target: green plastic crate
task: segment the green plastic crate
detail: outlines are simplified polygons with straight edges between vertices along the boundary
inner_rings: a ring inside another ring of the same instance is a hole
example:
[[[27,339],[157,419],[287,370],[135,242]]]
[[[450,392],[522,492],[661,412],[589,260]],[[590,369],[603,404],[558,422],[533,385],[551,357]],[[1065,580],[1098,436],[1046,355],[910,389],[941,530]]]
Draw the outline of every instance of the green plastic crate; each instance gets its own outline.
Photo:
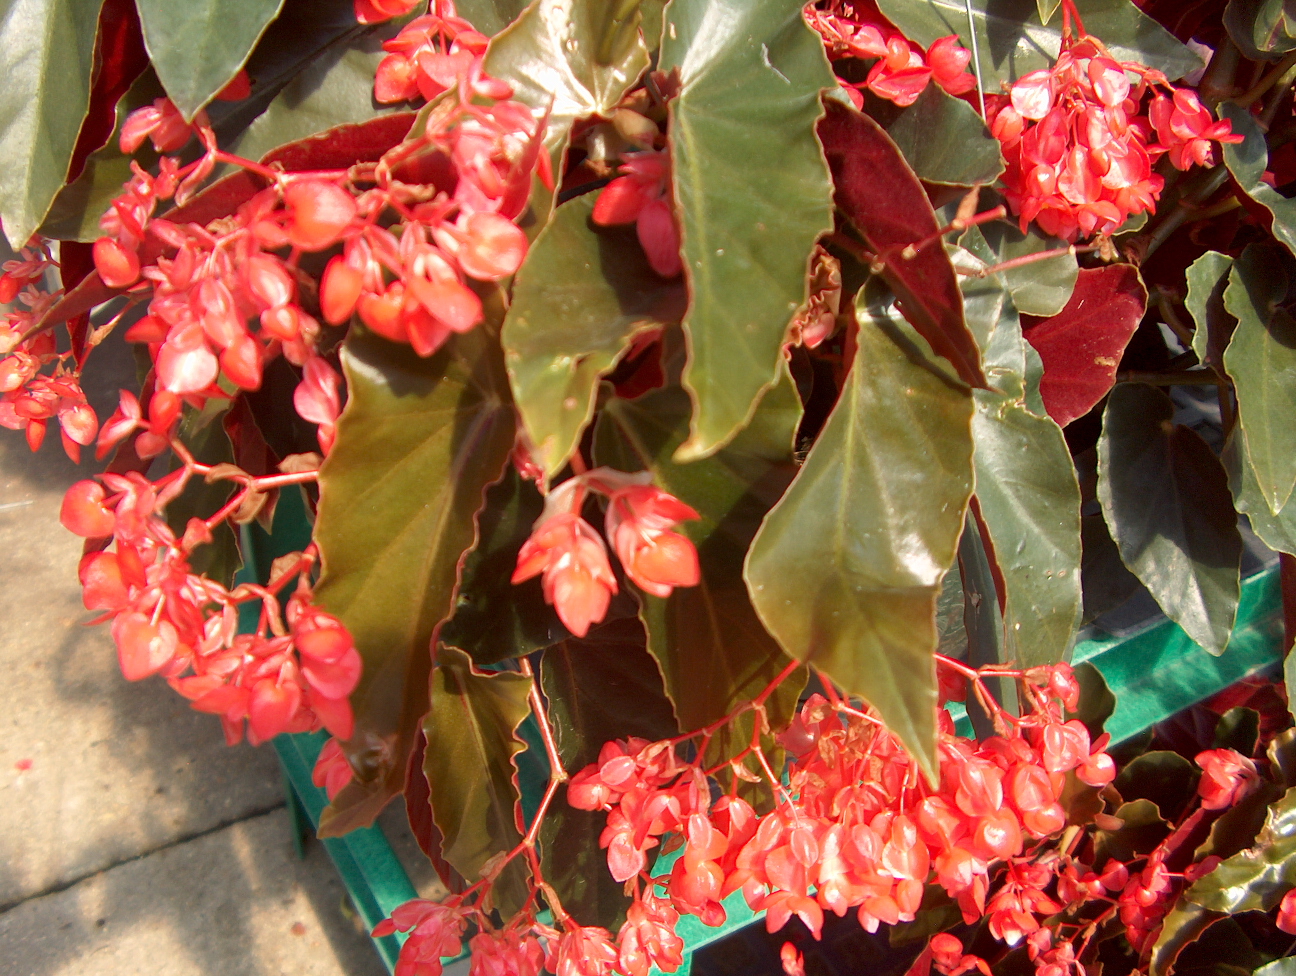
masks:
[[[1203,651],[1174,623],[1161,618],[1135,634],[1097,637],[1079,642],[1073,651],[1073,663],[1091,662],[1102,673],[1118,702],[1106,728],[1118,743],[1246,677],[1281,662],[1282,613],[1278,567],[1274,565],[1244,579],[1236,624],[1226,654],[1216,658]],[[375,826],[323,841],[361,918],[370,929],[396,906],[418,895],[379,827]],[[313,834],[328,798],[311,781],[312,768],[326,738],[324,733],[279,736],[274,742],[283,770],[287,802],[293,815],[299,848],[308,833]],[[302,548],[310,539],[298,492],[286,491],[281,498],[273,537],[254,526],[244,530],[245,578],[263,578],[275,557]],[[739,891],[722,902],[729,916],[723,927],[710,928],[691,915],[682,918],[677,929],[686,946],[685,961],[678,976],[688,976],[693,954],[750,926],[759,919],[748,907]],[[376,948],[391,972],[404,934],[375,939]],[[467,971],[467,960],[446,960],[448,976]],[[669,866],[678,853],[659,861],[659,868]]]

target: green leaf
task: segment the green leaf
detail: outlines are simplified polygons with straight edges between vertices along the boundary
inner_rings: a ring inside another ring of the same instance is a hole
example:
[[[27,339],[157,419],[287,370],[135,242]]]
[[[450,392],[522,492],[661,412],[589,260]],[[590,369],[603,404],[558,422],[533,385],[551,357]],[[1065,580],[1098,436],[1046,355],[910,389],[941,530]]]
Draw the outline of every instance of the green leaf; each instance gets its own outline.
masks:
[[[533,448],[533,458],[551,478],[566,465],[593,413],[598,380],[613,368],[637,333],[680,321],[688,299],[682,281],[661,279],[650,267],[633,227],[600,228],[592,224],[590,217],[598,194],[590,192],[558,208],[534,242],[515,281],[511,305],[501,335],[516,404]]]
[[[1223,157],[1227,168],[1245,194],[1272,214],[1271,233],[1290,251],[1296,255],[1296,200],[1288,199],[1261,179],[1268,166],[1268,143],[1264,131],[1248,110],[1230,102],[1221,102],[1218,108],[1219,118],[1231,121],[1233,133],[1244,136],[1244,142],[1223,144]]]
[[[1223,748],[1232,749],[1248,757],[1254,753],[1259,736],[1260,715],[1256,710],[1239,706],[1231,708],[1222,716],[1215,729],[1213,747],[1217,749]]]
[[[670,134],[675,198],[691,304],[684,322],[690,351],[682,382],[695,403],[690,437],[680,449],[680,460],[701,458],[720,448],[748,422],[760,396],[779,380],[782,344],[791,316],[806,298],[807,262],[817,237],[832,227],[832,186],[814,126],[822,114],[819,91],[836,86],[819,37],[802,21],[800,0],[734,4],[723,0],[672,0],[666,10],[659,68],[679,73],[680,95],[670,103]]]
[[[1037,10],[1041,24],[1047,25],[1060,5],[1061,0],[1036,0],[1037,4]]]
[[[1084,662],[1074,667],[1074,675],[1080,687],[1080,696],[1078,712],[1067,714],[1068,719],[1077,718],[1086,726],[1092,739],[1096,739],[1103,733],[1105,724],[1115,710],[1116,699],[1101,672],[1090,662]]]
[[[520,548],[531,534],[532,526],[543,510],[543,498],[532,484],[522,479],[512,465],[506,466],[502,479],[487,490],[485,506],[478,518],[479,541],[465,560],[453,615],[438,634],[442,642],[467,652],[477,666],[488,665],[545,648],[570,636],[551,606],[545,603],[540,586],[516,586],[510,580]]]
[[[970,104],[946,93],[937,85],[929,84],[912,105],[901,112],[887,128],[888,133],[917,175],[926,182],[963,186],[992,183],[1005,170],[999,143]]]
[[[1254,972],[1254,976],[1296,976],[1296,957],[1286,956],[1260,967]]]
[[[178,3],[173,0],[137,0],[145,44],[157,74],[171,99],[187,120],[191,120],[237,73],[247,60],[262,33],[279,12],[285,0],[186,0]]]
[[[1123,822],[1121,827],[1114,831],[1099,831],[1097,838],[1097,863],[1105,863],[1108,858],[1127,861],[1146,855],[1158,846],[1171,832],[1170,824],[1162,817],[1156,803],[1148,799],[1138,798],[1122,804],[1115,810],[1115,816]]]
[[[0,0],[0,50],[5,51],[4,96],[0,101],[0,195],[0,215],[7,238],[15,251],[24,246],[44,217],[67,176],[72,154],[88,107],[100,0]]]
[[[649,64],[648,54],[638,30],[638,15],[618,25],[607,25],[608,0],[534,0],[513,23],[491,40],[484,68],[488,74],[508,80],[515,88],[515,98],[539,112],[549,112],[544,144],[558,164],[574,121],[596,114],[607,117]]]
[[[1078,276],[1078,266],[1074,254],[1064,253],[1000,273],[1018,311],[1024,314],[1046,317],[1058,314],[1068,304]],[[1043,236],[1032,223],[1024,235],[1015,224],[1000,220],[970,228],[959,242],[990,265],[1067,246],[1064,240]],[[981,207],[994,206],[999,199],[982,191]]]
[[[1224,12],[1223,23],[1230,36],[1249,60],[1273,59],[1296,48],[1296,15],[1289,0],[1230,0]]]
[[[471,23],[479,31],[489,37],[493,37],[518,18],[527,5],[527,0],[457,0],[457,14]]]
[[[1194,852],[1194,860],[1199,861],[1208,856],[1227,858],[1253,845],[1266,820],[1268,805],[1280,799],[1284,792],[1283,787],[1264,781],[1253,791],[1231,806],[1212,824],[1209,836]]]
[[[1191,945],[1210,928],[1225,917],[1218,913],[1210,912],[1187,901],[1181,896],[1167,915],[1150,954],[1150,976],[1169,976],[1180,954]]]
[[[1062,661],[1070,649],[1081,606],[1080,490],[1062,430],[1050,419],[1032,414],[1023,403],[992,391],[975,390],[976,409],[972,421],[977,498],[989,532],[1005,589],[1004,627],[1006,656],[1025,668]]]
[[[352,697],[357,729],[348,749],[377,755],[368,776],[350,788],[365,794],[365,805],[343,792],[325,815],[320,828],[342,832],[376,814],[382,803],[403,786],[404,765],[417,721],[424,712],[430,641],[436,626],[451,612],[461,561],[476,539],[476,519],[487,485],[499,478],[513,444],[514,422],[501,356],[486,325],[453,339],[429,360],[417,357],[412,350],[358,330],[350,334],[341,353],[350,397],[337,425],[337,440],[321,471],[319,506],[315,537],[321,551],[322,575],[316,593],[319,604],[339,616],[349,629],[365,662],[360,683]]]
[[[679,729],[656,662],[646,649],[644,632],[639,620],[629,618],[596,628],[584,639],[569,638],[545,650],[541,666],[542,683],[559,753],[565,769],[573,774],[596,760],[603,743],[635,736],[655,742],[678,734]],[[584,925],[599,925],[616,932],[631,901],[611,875],[599,839],[608,819],[603,812],[577,810],[567,805],[564,791],[559,792],[541,829],[542,864],[546,881],[554,886],[565,909]]]
[[[1139,756],[1124,767],[1113,784],[1125,801],[1146,800],[1156,804],[1161,816],[1168,821],[1175,821],[1187,804],[1196,795],[1197,768],[1188,760],[1173,751],[1152,751]]]
[[[596,461],[622,470],[651,470],[656,484],[695,508],[702,519],[683,523],[680,529],[697,547],[702,581],[695,587],[676,588],[668,599],[639,594],[651,651],[658,662],[682,729],[698,729],[726,715],[735,705],[760,693],[784,668],[789,660],[758,618],[741,577],[743,559],[762,519],[795,474],[791,448],[802,409],[791,382],[786,378],[763,398],[751,422],[727,447],[708,458],[683,465],[672,460],[688,433],[690,402],[678,385],[657,390],[634,400],[612,399],[604,408],[595,434]],[[776,728],[790,720],[795,694],[790,702],[778,695],[769,705],[771,722]]]
[[[1296,884],[1296,789],[1289,789],[1280,800],[1270,805],[1264,826],[1256,838],[1255,845],[1228,858],[1213,871],[1193,884],[1185,893],[1188,900],[1210,910],[1232,914],[1253,910],[1267,911],[1276,906],[1284,894]]]
[[[1256,480],[1253,467],[1246,459],[1247,452],[1244,433],[1236,428],[1220,455],[1226,469],[1236,511],[1246,516],[1252,529],[1265,545],[1278,552],[1296,553],[1296,491],[1276,516],[1271,512]]]
[[[532,712],[528,698],[533,679],[519,673],[487,674],[475,671],[467,655],[452,648],[444,648],[430,678],[428,714],[421,724],[427,740],[423,768],[429,787],[434,820],[443,837],[442,855],[465,879],[476,881],[491,858],[511,850],[521,841],[516,818],[519,798],[515,782],[517,755],[527,746],[516,730]],[[505,868],[492,890],[494,902],[506,919],[520,909],[528,896],[525,859],[517,858]]]
[[[1195,260],[1187,270],[1187,295],[1185,303],[1195,323],[1195,328],[1192,339],[1192,348],[1200,363],[1222,368],[1222,356],[1232,330],[1233,320],[1224,305],[1224,293],[1230,279],[1230,271],[1233,266],[1233,259],[1216,251],[1208,251]]]
[[[868,699],[929,775],[935,773],[936,685],[932,654],[937,645],[936,604],[944,574],[953,563],[972,487],[972,399],[968,390],[949,378],[950,364],[935,361],[892,309],[866,305],[862,294],[855,301],[860,324],[856,356],[840,398],[791,487],[765,519],[748,555],[745,575],[759,616],[788,652],[825,670],[843,689]]]
[[[1011,82],[1031,71],[1051,67],[1060,50],[1062,27],[1060,19],[1047,26],[1042,26],[1036,0],[970,0],[976,38],[970,38],[966,0],[879,0],[879,10],[907,36],[925,48],[939,38],[957,33],[964,48],[978,47],[985,91],[999,91],[1001,81]],[[1082,12],[1085,29],[1104,42],[1117,61],[1135,61],[1161,70],[1173,81],[1203,66],[1201,58],[1127,0],[1085,0]]]
[[[230,401],[211,399],[200,412],[186,407],[179,429],[179,437],[199,463],[211,465],[235,462],[233,447],[222,422],[230,406]],[[209,518],[232,498],[233,483],[226,481],[206,482],[200,477],[190,478],[183,493],[167,505],[166,514],[168,524],[177,537],[181,537],[190,518]],[[189,559],[190,572],[207,577],[227,587],[232,586],[235,574],[243,564],[237,535],[228,520],[223,520],[212,532],[213,542],[195,550]],[[180,466],[179,459],[173,459],[172,470]]]
[[[1140,582],[1125,566],[1120,557],[1119,549],[1111,537],[1100,510],[1082,514],[1081,525],[1082,555],[1082,585],[1083,603],[1082,622],[1087,623],[1122,604],[1140,588]]]
[[[1287,310],[1276,305],[1285,298],[1287,279],[1279,251],[1254,245],[1248,247],[1234,266],[1223,298],[1226,309],[1239,320],[1223,356],[1224,367],[1234,382],[1238,400],[1238,419],[1245,436],[1247,457],[1270,513],[1276,515],[1288,501],[1296,484],[1296,426],[1290,421],[1296,414],[1296,321]]]
[[[1234,622],[1239,597],[1242,544],[1224,470],[1215,454],[1194,430],[1171,423],[1175,408],[1167,395],[1144,384],[1119,384],[1112,390],[1103,417],[1103,431],[1098,443],[1098,495],[1105,520],[1126,566],[1139,578],[1164,612],[1204,649],[1217,656],[1224,651]]]

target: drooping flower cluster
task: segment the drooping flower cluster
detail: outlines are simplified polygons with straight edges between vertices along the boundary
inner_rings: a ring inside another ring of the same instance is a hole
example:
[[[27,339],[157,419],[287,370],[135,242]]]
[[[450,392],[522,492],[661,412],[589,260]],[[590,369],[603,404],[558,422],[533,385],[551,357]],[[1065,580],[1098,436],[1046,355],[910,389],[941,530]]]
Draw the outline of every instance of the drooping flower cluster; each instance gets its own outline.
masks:
[[[564,625],[576,636],[585,637],[591,625],[602,620],[618,585],[607,556],[605,541],[580,514],[586,497],[592,492],[607,496],[605,531],[629,579],[646,592],[657,597],[668,597],[674,587],[696,585],[701,577],[697,554],[691,540],[672,530],[682,521],[700,518],[697,512],[673,496],[650,484],[651,473],[628,474],[607,468],[599,468],[563,482],[548,494],[546,506],[519,553],[512,581],[516,584],[541,575],[546,603],[554,606]]]
[[[912,105],[930,82],[934,81],[950,95],[960,95],[976,89],[976,78],[967,71],[972,53],[959,45],[957,34],[936,39],[925,51],[903,36],[879,11],[874,0],[830,0],[824,7],[808,4],[803,12],[807,23],[822,36],[830,59],[876,60],[863,84],[841,83],[858,109],[864,104],[861,87],[902,107]]]
[[[192,518],[179,539],[159,514],[183,489],[191,473],[187,466],[153,483],[137,472],[101,475],[102,483],[87,480],[74,484],[64,497],[60,521],[72,532],[96,543],[111,540],[116,546],[86,553],[79,568],[86,608],[104,612],[101,621],[110,621],[122,674],[130,681],[160,674],[197,710],[219,715],[230,743],[243,738],[245,722],[249,740],[257,744],[279,734],[325,728],[344,740],[351,735],[353,719],[348,697],[360,678],[361,660],[350,635],[338,619],[310,605],[309,572],[316,558],[310,550],[287,562],[265,588],[246,584],[231,590],[190,570],[192,550],[211,541],[211,530],[230,513],[223,511],[207,521]],[[238,605],[259,600],[262,604],[260,624],[254,633],[238,634]],[[295,579],[296,588],[282,607],[278,593]]]
[[[1112,233],[1131,216],[1154,210],[1165,180],[1151,166],[1163,154],[1179,169],[1212,164],[1212,142],[1239,142],[1242,137],[1232,134],[1228,120],[1214,121],[1193,91],[1171,87],[1162,73],[1136,63],[1115,61],[1098,40],[1087,36],[1075,41],[1064,39],[1063,49],[1053,67],[1034,71],[1017,80],[1007,96],[987,96],[988,124],[1002,145],[1007,167],[1003,179],[1005,197],[1024,228],[1033,220],[1047,233],[1071,241],[1081,236]]]

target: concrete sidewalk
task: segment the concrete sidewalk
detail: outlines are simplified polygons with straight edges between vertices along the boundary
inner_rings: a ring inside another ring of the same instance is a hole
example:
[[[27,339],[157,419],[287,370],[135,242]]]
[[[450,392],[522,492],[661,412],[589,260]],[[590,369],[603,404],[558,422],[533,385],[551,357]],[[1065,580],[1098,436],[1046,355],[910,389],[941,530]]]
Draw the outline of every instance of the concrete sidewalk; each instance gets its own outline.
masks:
[[[324,847],[313,842],[304,861],[295,857],[273,749],[225,746],[217,719],[194,712],[158,678],[132,685],[121,678],[107,628],[87,628],[76,575],[81,543],[57,523],[64,488],[98,469],[93,460],[79,468],[66,460],[53,427],[41,453],[30,453],[21,434],[0,429],[0,726],[0,976],[268,976],[282,974],[379,976],[386,970],[356,921]],[[116,405],[116,383],[132,384],[133,364],[126,346],[111,342],[96,350],[88,396],[103,420]],[[382,822],[420,891],[434,889],[434,876],[409,836],[402,809],[389,809]]]

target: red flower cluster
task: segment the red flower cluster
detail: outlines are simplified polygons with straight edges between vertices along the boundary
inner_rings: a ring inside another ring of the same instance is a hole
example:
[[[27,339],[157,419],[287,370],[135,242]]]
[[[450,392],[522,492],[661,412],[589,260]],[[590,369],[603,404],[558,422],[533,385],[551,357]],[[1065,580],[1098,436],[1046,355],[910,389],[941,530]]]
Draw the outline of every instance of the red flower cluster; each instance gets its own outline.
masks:
[[[858,109],[863,105],[862,87],[866,87],[876,95],[903,107],[914,103],[930,81],[934,81],[951,95],[960,95],[976,89],[976,78],[966,70],[972,53],[958,45],[957,34],[939,38],[924,51],[906,38],[881,14],[873,0],[831,0],[823,9],[809,3],[803,12],[807,23],[820,34],[831,59],[853,58],[863,60],[876,60],[863,84],[857,85],[843,81],[843,86]]]
[[[188,558],[197,546],[211,541],[211,530],[227,513],[206,522],[192,518],[179,540],[158,513],[183,490],[191,470],[183,467],[153,484],[138,473],[101,475],[103,483],[82,480],[67,490],[60,519],[71,532],[91,540],[113,539],[116,550],[88,552],[79,568],[86,608],[105,612],[100,621],[110,620],[122,672],[129,681],[160,674],[198,710],[220,715],[229,742],[240,741],[246,720],[248,739],[257,744],[283,732],[311,731],[323,727],[343,740],[352,734],[353,719],[348,697],[360,678],[361,659],[346,628],[335,618],[310,605],[309,571],[314,562],[313,552],[304,553],[265,587],[242,586],[231,590],[190,570]],[[261,622],[256,633],[238,634],[238,604],[261,599]],[[282,612],[277,592],[295,578],[298,584]]]
[[[1064,706],[1074,707],[1078,688],[1066,665],[1029,672],[1022,683],[1032,710],[1019,720],[999,714],[1002,733],[979,743],[956,736],[948,716],[942,713],[939,784],[931,789],[897,740],[871,715],[815,694],[780,740],[793,757],[781,805],[763,817],[735,794],[713,802],[703,770],[678,756],[674,741],[651,743],[638,740],[606,744],[597,762],[574,775],[567,799],[572,807],[609,811],[602,841],[614,879],[663,887],[674,908],[716,926],[724,920],[723,898],[740,889],[753,910],[764,911],[771,933],[796,914],[817,938],[827,909],[840,916],[853,909],[865,929],[914,919],[928,882],[939,883],[958,903],[969,923],[987,914],[993,935],[1012,946],[1039,931],[1043,919],[1064,909],[1047,891],[1070,861],[1040,841],[1060,835],[1068,820],[1060,802],[1069,775],[1096,788],[1113,780],[1114,764],[1079,721],[1064,721]],[[673,834],[683,838],[683,850],[668,875],[652,877],[647,853]],[[1039,965],[1054,965],[1053,956],[1041,950]]]
[[[564,625],[576,636],[584,637],[592,624],[602,620],[618,585],[609,562],[605,542],[580,513],[589,491],[607,496],[606,532],[628,577],[644,591],[658,597],[668,597],[674,587],[696,585],[701,575],[694,544],[672,529],[680,522],[701,517],[692,508],[649,483],[649,472],[632,475],[601,467],[563,483],[549,493],[545,508],[519,553],[512,583],[521,583],[540,574],[546,602],[554,606]]]
[[[1239,142],[1242,137],[1231,134],[1228,120],[1215,122],[1192,90],[1172,88],[1161,73],[1136,63],[1115,61],[1098,40],[1087,36],[1077,41],[1064,38],[1063,50],[1052,68],[1034,71],[1017,80],[1007,96],[986,96],[990,129],[1002,143],[1007,169],[1003,177],[1004,195],[1024,227],[1033,220],[1047,233],[1073,242],[1078,236],[1112,233],[1132,215],[1154,210],[1165,179],[1152,171],[1152,162],[1165,153],[1177,169],[1212,163],[1212,142]]]
[[[592,215],[593,222],[603,227],[635,223],[638,238],[653,270],[666,279],[681,273],[680,238],[673,211],[669,151],[646,150],[625,154],[620,169],[622,175],[610,182],[601,192]]]
[[[375,99],[385,105],[421,97],[429,101],[467,77],[474,62],[479,62],[490,39],[474,29],[469,22],[451,14],[446,16],[433,14],[416,18],[403,28],[397,36],[382,46],[390,53],[378,65],[375,82]],[[473,79],[474,93],[496,98],[507,98],[512,93],[504,83],[479,73]]]

